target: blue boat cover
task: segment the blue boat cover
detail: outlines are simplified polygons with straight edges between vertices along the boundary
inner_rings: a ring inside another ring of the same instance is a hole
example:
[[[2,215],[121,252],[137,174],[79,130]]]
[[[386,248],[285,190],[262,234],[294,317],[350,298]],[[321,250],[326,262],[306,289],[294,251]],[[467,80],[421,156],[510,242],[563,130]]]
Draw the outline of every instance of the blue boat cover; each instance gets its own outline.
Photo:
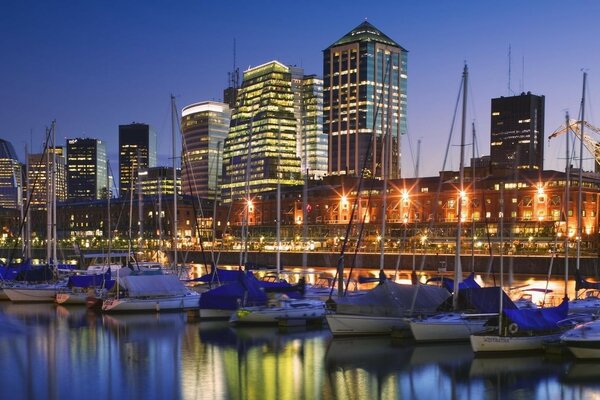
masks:
[[[111,279],[111,272],[109,268],[105,274],[97,274],[75,275],[69,277],[67,285],[69,287],[87,288],[90,287],[104,287],[110,289],[114,285],[115,281]]]
[[[238,270],[228,270],[216,268],[211,272],[203,275],[197,278],[190,280],[194,282],[215,283],[219,283],[236,281],[238,280],[239,272]]]
[[[31,270],[39,267],[39,265],[32,264],[30,259],[26,259],[19,263],[11,263],[9,266],[3,265],[0,266],[0,279],[5,280],[15,280],[20,272]]]
[[[259,282],[251,272],[240,271],[235,271],[239,278],[235,281],[207,291],[202,294],[199,302],[200,308],[209,309],[220,309],[235,310],[241,305],[249,306],[262,305],[266,304],[267,300],[267,296],[262,289]]]
[[[427,284],[433,282],[437,282],[442,281],[442,286],[452,293],[454,290],[454,280],[450,278],[444,277],[435,277],[427,280]],[[480,288],[480,285],[476,282],[474,277],[474,273],[472,273],[467,277],[463,281],[459,283],[459,291],[469,288]]]
[[[53,280],[54,276],[53,266],[45,264],[43,265],[36,266],[34,267],[30,266],[19,271],[15,279],[18,281],[39,282]]]
[[[558,323],[567,318],[568,310],[568,301],[566,298],[559,306],[535,309],[509,309],[502,311],[512,322],[517,324],[520,330],[525,330],[537,332],[557,329],[559,327]]]
[[[499,300],[501,288],[499,287],[491,287],[483,288],[480,287],[476,288],[468,288],[463,290],[459,290],[459,294],[462,294],[467,297],[472,305],[481,313],[498,313],[499,309]],[[505,292],[502,290],[502,306],[503,310],[516,310],[518,308]]]

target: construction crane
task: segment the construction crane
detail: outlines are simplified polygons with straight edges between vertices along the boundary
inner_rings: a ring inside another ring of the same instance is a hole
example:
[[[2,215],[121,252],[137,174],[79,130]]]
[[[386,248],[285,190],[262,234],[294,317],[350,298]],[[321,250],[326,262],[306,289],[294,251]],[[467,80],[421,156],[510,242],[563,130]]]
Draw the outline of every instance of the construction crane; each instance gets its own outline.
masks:
[[[549,140],[561,135],[567,132],[567,130],[572,131],[579,140],[582,140],[585,147],[593,156],[595,161],[598,165],[596,171],[600,165],[600,142],[585,133],[585,131],[582,136],[581,127],[581,121],[575,120],[570,120],[568,128],[563,124],[549,136]],[[582,121],[585,128],[595,133],[600,136],[600,129],[590,124],[586,121]]]

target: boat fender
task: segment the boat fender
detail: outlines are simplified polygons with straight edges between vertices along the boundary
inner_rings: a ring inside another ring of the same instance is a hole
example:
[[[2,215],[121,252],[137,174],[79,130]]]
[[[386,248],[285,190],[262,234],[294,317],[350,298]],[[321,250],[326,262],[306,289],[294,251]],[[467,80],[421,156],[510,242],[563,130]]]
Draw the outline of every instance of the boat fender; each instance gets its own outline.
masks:
[[[509,332],[512,334],[514,334],[518,332],[519,328],[517,324],[515,323],[511,323],[508,327]]]

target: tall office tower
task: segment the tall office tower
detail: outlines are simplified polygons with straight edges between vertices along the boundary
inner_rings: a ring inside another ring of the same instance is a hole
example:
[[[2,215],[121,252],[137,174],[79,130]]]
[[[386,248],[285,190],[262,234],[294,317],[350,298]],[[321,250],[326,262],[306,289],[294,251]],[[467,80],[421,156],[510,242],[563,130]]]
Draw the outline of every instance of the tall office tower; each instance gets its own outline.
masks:
[[[301,160],[301,175],[307,174],[314,177],[321,177],[327,174],[327,135],[323,133],[323,91],[322,80],[313,75],[305,76],[303,68],[291,66],[291,83],[294,96],[294,113],[296,120],[296,153]]]
[[[544,116],[545,96],[532,95],[530,91],[517,96],[503,97],[492,99],[491,104],[491,143],[490,152],[492,172],[500,172],[504,170],[525,169],[543,170],[544,124]]]
[[[222,187],[222,197],[224,201],[229,201],[276,188],[278,182],[282,185],[295,185],[302,184],[300,177],[300,160],[296,153],[296,119],[294,113],[294,96],[292,92],[290,68],[276,61],[272,61],[253,68],[244,72],[242,85],[239,91],[236,107],[232,114],[229,133],[224,145],[223,164],[224,177]]]
[[[66,165],[63,148],[58,147],[54,148],[49,148],[46,153],[38,154],[28,154],[28,182],[30,190],[28,192],[31,199],[30,207],[34,210],[43,210],[47,208],[49,192],[52,184],[50,171],[54,171],[56,184],[55,189],[57,201],[65,201],[67,196]],[[53,165],[56,158],[56,166]],[[56,154],[54,157],[53,150]]]
[[[108,184],[107,179],[108,174],[107,169],[107,156],[105,143],[98,139],[86,138],[67,139],[67,176],[68,200],[92,200],[105,198]]]
[[[168,167],[161,166],[149,168],[141,169],[139,174],[142,193],[149,196],[156,196],[160,195],[164,196],[173,195],[174,188],[176,187],[177,193],[181,195],[181,170],[177,169],[177,180],[175,186],[173,181],[173,167]]]
[[[386,175],[390,178],[400,178],[400,143],[401,135],[406,133],[407,79],[407,51],[372,25],[365,21],[340,39],[324,50],[324,131],[329,137],[329,164],[328,169],[330,174],[347,174],[359,176],[364,167],[366,176],[382,177],[382,165],[385,158],[388,167]]]
[[[23,183],[23,169],[21,164],[18,160],[15,150],[10,142],[0,139],[0,207],[15,209],[19,208],[21,203]]]
[[[231,113],[228,104],[210,101],[206,101],[186,106],[182,111],[182,120],[181,124],[182,134],[182,193],[202,198],[220,198],[220,189],[223,161],[223,149],[225,140],[229,131]]]
[[[308,75],[303,77],[302,81],[301,114],[301,139],[299,151],[301,156],[302,164],[302,174],[308,173],[311,177],[320,178],[326,175],[328,171],[328,136],[323,130],[323,80],[313,75]]]
[[[157,151],[156,134],[149,125],[141,123],[133,123],[126,125],[119,125],[119,192],[121,197],[128,196],[132,186],[135,193],[136,190],[138,170],[156,166],[157,158]]]

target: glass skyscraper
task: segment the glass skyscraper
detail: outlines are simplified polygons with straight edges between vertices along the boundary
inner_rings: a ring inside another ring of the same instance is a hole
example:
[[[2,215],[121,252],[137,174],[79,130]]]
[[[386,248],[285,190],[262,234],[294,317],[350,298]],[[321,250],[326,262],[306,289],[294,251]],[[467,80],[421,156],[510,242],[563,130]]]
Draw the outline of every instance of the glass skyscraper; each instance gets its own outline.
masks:
[[[243,75],[243,82],[237,96],[236,107],[231,117],[230,130],[224,146],[223,164],[224,176],[222,187],[222,197],[224,201],[234,200],[257,194],[264,191],[276,189],[278,181],[281,185],[302,185],[300,159],[297,154],[297,121],[294,112],[294,95],[292,91],[291,73],[290,68],[276,61],[272,61],[245,71]]]
[[[67,139],[67,178],[68,200],[93,200],[105,197],[108,183],[107,180],[107,156],[105,143],[98,139],[86,138]]]
[[[391,178],[400,178],[400,143],[401,135],[406,133],[407,77],[407,51],[372,25],[365,21],[340,39],[324,50],[324,70],[323,74],[324,88],[324,131],[329,137],[329,173],[359,176],[365,168],[365,176],[383,177],[382,164],[386,161],[385,175]]]
[[[23,185],[23,172],[21,163],[18,161],[16,153],[11,143],[7,141],[0,139],[0,207],[15,209],[19,207]]]
[[[119,193],[121,197],[128,195],[132,186],[134,191],[136,190],[138,170],[155,167],[157,162],[156,134],[149,125],[141,123],[133,123],[126,125],[119,125]]]
[[[193,104],[183,108],[181,126],[183,138],[182,143],[182,187],[183,193],[203,198],[219,198],[223,161],[223,146],[229,130],[231,113],[228,104],[210,101]]]
[[[67,197],[66,170],[66,164],[62,146],[54,148],[49,148],[46,153],[38,154],[28,154],[28,195],[31,200],[30,206],[34,210],[43,210],[47,209],[48,199],[51,187],[51,174],[48,172],[54,170],[56,175],[55,177],[56,183],[55,191],[57,201],[65,201]],[[54,159],[56,159],[56,166],[54,166]],[[56,153],[55,158],[52,152]]]
[[[328,173],[328,138],[323,129],[323,80],[313,75],[303,76],[301,89],[302,93],[301,100],[301,139],[299,151],[302,162],[302,174],[308,173],[310,177],[320,178],[324,176]]]

